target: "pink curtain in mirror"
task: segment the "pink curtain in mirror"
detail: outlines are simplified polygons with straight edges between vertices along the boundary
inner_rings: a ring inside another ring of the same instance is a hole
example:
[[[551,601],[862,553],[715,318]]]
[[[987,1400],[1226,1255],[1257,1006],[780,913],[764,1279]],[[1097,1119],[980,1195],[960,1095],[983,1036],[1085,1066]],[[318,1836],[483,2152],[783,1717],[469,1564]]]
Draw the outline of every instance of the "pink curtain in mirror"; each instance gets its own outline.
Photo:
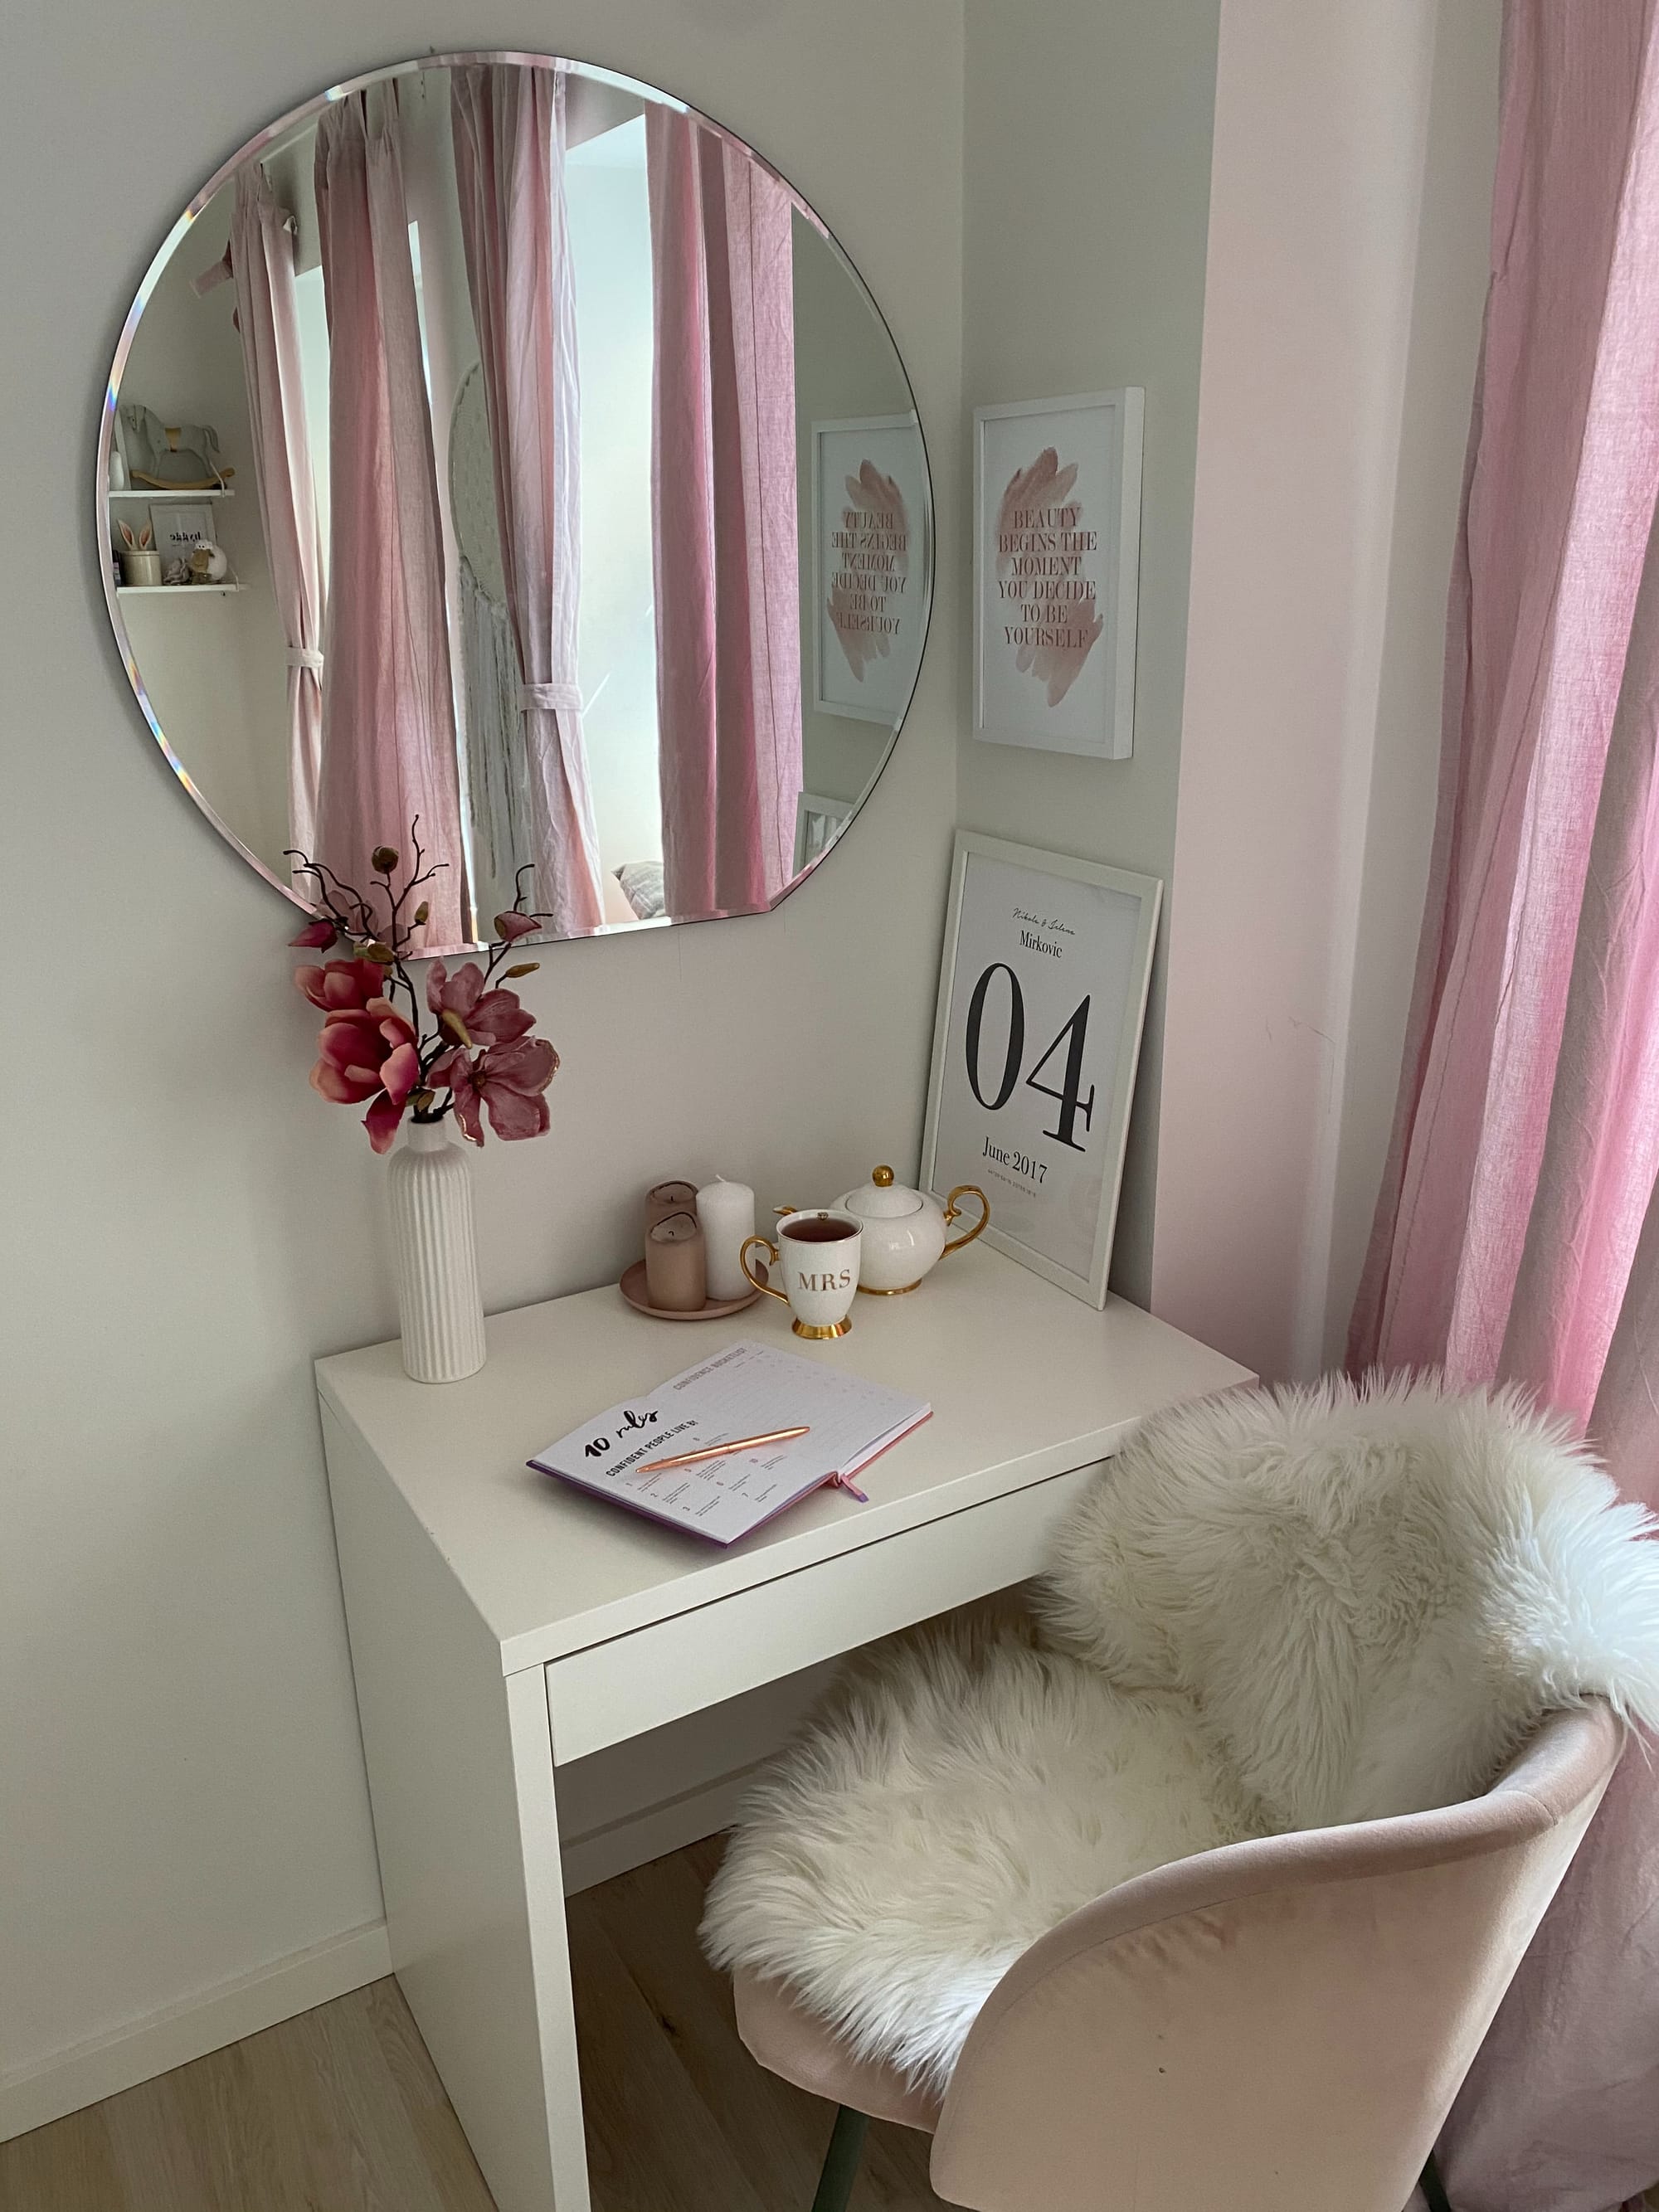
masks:
[[[580,410],[574,303],[565,198],[565,71],[481,64],[452,73],[452,127],[468,283],[480,352],[508,609],[520,664],[519,702],[526,745],[538,904],[562,935],[595,928],[605,920],[599,842],[583,739],[576,655],[580,575]]]
[[[317,829],[318,856],[349,882],[364,884],[374,846],[386,843],[407,854],[410,822],[418,816],[422,845],[445,865],[428,888],[428,945],[454,945],[470,937],[438,492],[400,155],[396,84],[379,84],[329,106],[317,128],[315,186],[330,339],[331,535],[322,747]]]
[[[1351,1366],[1443,1364],[1458,1381],[1519,1380],[1588,1426],[1627,1495],[1659,1505],[1659,1224],[1653,1201],[1659,1156],[1659,0],[1598,0],[1592,9],[1510,0],[1491,283],[1450,619],[1440,810],[1395,1136],[1349,1346]],[[1459,2098],[1440,2147],[1443,2175],[1456,2212],[1607,2212],[1659,2178],[1659,1781],[1639,1749],[1628,1757]]]
[[[653,471],[659,738],[665,905],[675,916],[752,910],[769,905],[792,875],[794,818],[802,773],[791,200],[783,187],[748,155],[690,117],[654,106],[646,117],[655,297]]]
[[[274,198],[262,167],[255,161],[238,173],[229,249],[252,440],[253,465],[264,538],[288,659],[289,836],[293,846],[311,853],[315,844],[323,715],[323,597],[313,477],[302,388],[291,220]]]

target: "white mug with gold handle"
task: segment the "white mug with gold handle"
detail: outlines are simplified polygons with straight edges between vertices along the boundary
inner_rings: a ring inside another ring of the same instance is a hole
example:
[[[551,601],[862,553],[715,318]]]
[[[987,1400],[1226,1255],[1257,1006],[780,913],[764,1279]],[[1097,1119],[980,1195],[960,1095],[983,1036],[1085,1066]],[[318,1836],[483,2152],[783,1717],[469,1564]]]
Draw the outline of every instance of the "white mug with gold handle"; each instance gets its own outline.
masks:
[[[787,1304],[792,1310],[793,1334],[810,1340],[834,1339],[847,1334],[852,1327],[850,1315],[859,1282],[862,1237],[860,1224],[845,1213],[830,1209],[814,1209],[785,1213],[778,1223],[776,1243],[758,1235],[747,1238],[740,1249],[739,1262],[750,1284]],[[783,1289],[752,1271],[750,1254],[763,1251],[783,1283]]]

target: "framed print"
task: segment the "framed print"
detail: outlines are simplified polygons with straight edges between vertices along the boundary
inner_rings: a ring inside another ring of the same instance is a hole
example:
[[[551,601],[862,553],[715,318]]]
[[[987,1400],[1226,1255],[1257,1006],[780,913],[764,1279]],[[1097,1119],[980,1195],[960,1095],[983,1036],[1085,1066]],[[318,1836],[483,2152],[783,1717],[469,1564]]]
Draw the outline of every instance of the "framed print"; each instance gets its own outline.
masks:
[[[798,875],[827,850],[855,811],[856,801],[802,791],[798,796],[793,857],[793,872]]]
[[[1161,893],[1159,880],[966,832],[957,832],[947,915],[922,1154],[923,1187],[939,1196],[965,1182],[982,1188],[990,1206],[988,1240],[1000,1250],[1097,1308],[1103,1305]]]
[[[153,527],[153,544],[162,557],[164,569],[169,562],[181,559],[186,562],[198,540],[214,541],[213,510],[206,504],[182,504],[156,501],[148,509]]]
[[[811,431],[812,653],[814,709],[895,726],[902,720],[915,684],[925,629],[929,555],[924,536],[927,508],[924,454],[914,413],[815,423]]]
[[[1132,754],[1144,392],[1129,386],[1116,392],[978,409],[975,417],[974,730],[985,740],[1115,759]]]

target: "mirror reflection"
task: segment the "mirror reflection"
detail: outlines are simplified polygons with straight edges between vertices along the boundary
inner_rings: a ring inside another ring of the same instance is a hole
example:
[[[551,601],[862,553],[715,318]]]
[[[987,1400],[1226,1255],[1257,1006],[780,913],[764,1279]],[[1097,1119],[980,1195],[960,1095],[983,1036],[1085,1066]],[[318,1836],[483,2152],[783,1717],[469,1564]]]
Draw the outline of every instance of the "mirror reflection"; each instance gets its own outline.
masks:
[[[879,770],[908,704],[925,635],[933,555],[927,461],[902,364],[863,285],[809,208],[747,148],[675,101],[605,73],[554,60],[458,57],[393,70],[319,100],[253,142],[176,229],[128,318],[106,424],[110,604],[139,700],[188,787],[257,865],[289,888],[296,850],[361,884],[377,845],[404,845],[411,822],[443,869],[433,885],[425,949],[447,951],[485,939],[522,870],[550,936],[771,906],[844,830]]]

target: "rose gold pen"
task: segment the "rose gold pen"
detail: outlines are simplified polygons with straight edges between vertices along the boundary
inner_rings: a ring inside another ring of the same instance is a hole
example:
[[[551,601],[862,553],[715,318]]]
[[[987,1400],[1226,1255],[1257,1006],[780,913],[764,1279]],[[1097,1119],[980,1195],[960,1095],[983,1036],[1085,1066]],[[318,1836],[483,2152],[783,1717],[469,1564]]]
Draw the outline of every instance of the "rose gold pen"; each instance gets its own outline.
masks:
[[[665,1471],[717,1458],[735,1452],[783,1443],[810,1434],[809,1425],[797,1425],[710,1446],[641,1464],[635,1472],[641,1474]]]

